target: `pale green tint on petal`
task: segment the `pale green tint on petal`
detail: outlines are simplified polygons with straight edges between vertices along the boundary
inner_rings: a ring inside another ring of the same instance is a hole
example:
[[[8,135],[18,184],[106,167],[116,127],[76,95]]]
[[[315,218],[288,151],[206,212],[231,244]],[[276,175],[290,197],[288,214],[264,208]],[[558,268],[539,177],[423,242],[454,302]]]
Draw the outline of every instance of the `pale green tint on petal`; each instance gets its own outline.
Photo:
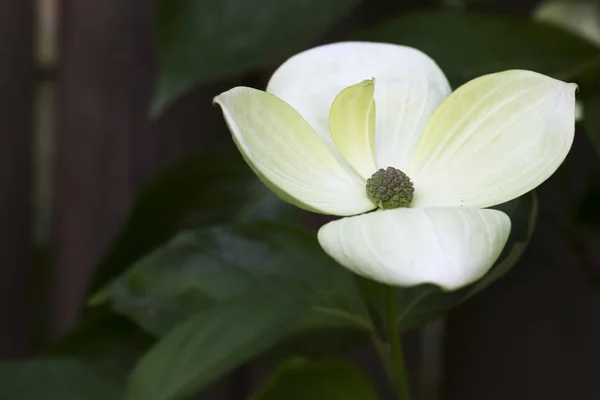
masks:
[[[329,222],[319,230],[318,237],[320,244],[329,255],[345,267],[362,276],[379,282],[397,286],[412,286],[430,282],[447,290],[454,290],[474,282],[486,274],[499,256],[507,241],[511,225],[509,217],[500,211],[487,209],[435,208],[429,209],[402,208],[391,210],[379,211]]]
[[[533,15],[534,19],[556,25],[574,34],[582,37],[600,47],[600,6],[597,1],[583,1],[563,0],[561,1],[548,1],[541,4],[535,10]]]
[[[369,78],[375,78],[375,101],[377,105],[376,120],[376,137],[385,134],[412,136],[421,133],[410,129],[418,123],[405,123],[406,130],[391,132],[387,127],[395,126],[400,115],[404,103],[414,101],[406,97],[406,92],[398,93],[399,99],[395,100],[390,97],[395,96],[394,90],[379,89],[391,85],[396,85],[396,81],[409,82],[427,82],[426,87],[428,92],[440,93],[442,98],[450,92],[450,87],[444,74],[432,59],[420,51],[409,47],[384,43],[360,42],[340,42],[316,47],[293,56],[278,68],[269,82],[267,90],[284,100],[297,110],[318,133],[337,157],[342,159],[332,140],[329,128],[329,110],[335,98],[343,89]],[[411,92],[419,99],[427,95]],[[402,164],[399,158],[391,167]],[[423,84],[415,84],[414,89],[421,88]],[[410,114],[404,113],[405,118],[414,118]],[[392,160],[394,156],[389,156],[385,161]],[[438,101],[429,97],[432,102]]]
[[[567,155],[573,142],[575,123],[575,84],[568,84],[534,72],[517,70],[512,70],[481,77],[471,81],[459,88],[446,99],[435,112],[420,140],[408,173],[415,185],[415,195],[412,205],[416,207],[449,206],[485,208],[509,201],[537,187],[555,172]]]
[[[449,88],[442,90],[423,77],[415,76],[411,79],[401,80],[389,82],[384,85],[377,85],[376,95],[377,103],[376,148],[375,156],[377,169],[391,166],[406,172],[412,158],[421,134],[436,108],[451,93]]]
[[[214,101],[221,106],[227,123],[237,146],[250,166],[265,183],[281,198],[301,208],[322,213],[345,216],[364,212],[375,208],[365,194],[364,181],[346,172],[312,129],[293,108],[280,99],[270,94],[252,88],[238,87],[217,96]]]
[[[373,156],[375,141],[375,113],[374,90],[375,82],[371,80],[366,80],[349,87],[340,92],[333,102],[330,112],[330,129],[333,140],[337,148],[344,158],[360,176],[367,180],[376,170]]]

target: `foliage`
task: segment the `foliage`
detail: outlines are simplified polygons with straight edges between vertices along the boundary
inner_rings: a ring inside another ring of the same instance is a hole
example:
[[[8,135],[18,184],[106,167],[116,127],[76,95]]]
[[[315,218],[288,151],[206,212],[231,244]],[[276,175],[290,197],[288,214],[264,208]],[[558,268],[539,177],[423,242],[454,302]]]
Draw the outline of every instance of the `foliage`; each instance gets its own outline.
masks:
[[[277,199],[255,176],[238,154],[204,152],[163,171],[141,190],[118,237],[98,265],[89,290],[88,307],[79,326],[50,345],[41,355],[28,361],[0,363],[0,397],[14,399],[78,399],[175,400],[196,395],[240,365],[255,358],[278,367],[269,383],[252,396],[253,400],[322,398],[369,399],[381,398],[362,370],[347,362],[330,359],[346,349],[372,340],[380,352],[386,353],[386,287],[358,277],[336,264],[319,246],[315,232],[304,228],[306,214]],[[157,116],[181,96],[201,85],[256,70],[270,71],[286,57],[309,46],[357,10],[361,1],[159,0],[156,13],[159,72],[153,110]],[[574,34],[527,17],[475,14],[464,11],[432,11],[395,15],[359,31],[345,32],[343,38],[407,44],[426,52],[440,65],[455,88],[478,75],[514,68],[530,69],[580,84],[584,127],[593,146],[600,153],[600,49]],[[478,282],[451,293],[431,285],[395,289],[398,311],[395,322],[402,331],[421,328],[469,299],[508,272],[522,254],[533,232],[538,204],[533,192],[496,207],[511,216],[512,228],[508,244],[490,272]],[[577,224],[600,227],[598,204],[599,183],[595,182],[579,210]]]
[[[195,86],[260,67],[282,56],[291,56],[290,50],[301,46],[347,15],[359,4],[361,0],[307,0],[303,1],[287,0],[182,0],[178,1],[162,0],[158,2],[157,44],[160,63],[160,73],[154,107],[156,113],[163,111],[172,101]],[[296,18],[297,14],[310,18],[309,24],[304,18]]]
[[[65,358],[48,358],[25,361],[0,363],[0,392],[5,399],[83,400],[116,400],[121,398],[123,390],[123,382],[116,376],[99,368],[92,364],[75,359]]]
[[[292,359],[281,364],[273,376],[272,381],[262,390],[254,396],[251,400],[276,400],[284,398],[291,400],[301,400],[305,399],[326,400],[337,398],[342,398],[348,400],[375,400],[379,398],[369,379],[355,366],[349,363],[336,360],[331,360],[315,362],[308,362],[297,359]]]
[[[567,81],[578,80],[580,72],[600,66],[600,50],[593,45],[559,28],[523,17],[475,14],[459,12],[424,12],[404,15],[358,33],[356,37],[361,39],[402,44],[418,48],[430,56],[439,64],[454,88],[484,74],[512,69],[528,69]]]

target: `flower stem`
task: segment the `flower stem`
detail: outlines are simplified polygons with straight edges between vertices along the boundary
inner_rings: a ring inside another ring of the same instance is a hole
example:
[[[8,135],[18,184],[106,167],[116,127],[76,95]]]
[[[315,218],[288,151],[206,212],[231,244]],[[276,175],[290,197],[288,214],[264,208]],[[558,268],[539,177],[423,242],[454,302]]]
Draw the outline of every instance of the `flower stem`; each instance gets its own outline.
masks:
[[[388,354],[391,366],[392,380],[400,400],[410,400],[410,393],[406,370],[404,361],[403,350],[397,322],[397,312],[395,290],[391,286],[387,288],[388,293],[387,296],[387,312],[388,338],[390,349]]]

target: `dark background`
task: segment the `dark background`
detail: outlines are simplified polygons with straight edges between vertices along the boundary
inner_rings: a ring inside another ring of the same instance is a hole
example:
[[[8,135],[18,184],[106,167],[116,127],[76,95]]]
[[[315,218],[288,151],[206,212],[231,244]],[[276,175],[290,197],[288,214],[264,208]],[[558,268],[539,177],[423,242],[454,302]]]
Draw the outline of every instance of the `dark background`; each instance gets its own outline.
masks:
[[[203,86],[184,96],[156,121],[149,118],[148,109],[153,91],[156,65],[153,35],[154,5],[149,0],[60,0],[57,58],[45,64],[34,53],[34,40],[39,28],[38,5],[30,0],[0,0],[0,301],[0,359],[21,358],[35,353],[53,338],[73,326],[82,307],[87,279],[126,217],[133,196],[154,173],[188,155],[207,149],[232,146],[220,113],[210,104],[213,96],[236,85],[263,87],[272,69]],[[503,279],[451,313],[445,321],[434,326],[433,338],[443,337],[443,360],[438,369],[441,398],[450,400],[509,399],[600,399],[600,260],[596,237],[575,241],[565,240],[564,186],[557,175],[540,187],[540,216],[532,242],[518,265]],[[350,32],[393,14],[432,6],[438,2],[369,0],[328,34],[312,44],[341,40]],[[561,174],[569,176],[571,198],[582,198],[588,178],[598,173],[598,159],[579,126],[574,147]],[[212,390],[213,399],[242,399],[262,373],[250,365],[241,368]],[[424,363],[421,350],[438,342],[416,332],[406,339],[417,386],[425,380],[421,372],[430,373],[430,364]],[[471,3],[473,11],[528,15],[537,2],[527,0],[491,1]],[[350,355],[374,369],[375,362],[369,349],[358,349]]]

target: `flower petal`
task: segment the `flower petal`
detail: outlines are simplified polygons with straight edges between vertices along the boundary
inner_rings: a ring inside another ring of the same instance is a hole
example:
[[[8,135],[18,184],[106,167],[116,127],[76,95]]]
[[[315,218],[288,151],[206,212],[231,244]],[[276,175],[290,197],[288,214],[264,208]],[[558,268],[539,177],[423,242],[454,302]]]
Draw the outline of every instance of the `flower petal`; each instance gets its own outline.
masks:
[[[359,174],[366,180],[374,173],[376,169],[373,157],[375,138],[375,121],[374,80],[366,80],[341,91],[335,99],[330,109],[330,129],[334,143],[344,158],[354,169]]]
[[[406,150],[404,141],[411,142],[413,137],[421,133],[419,120],[429,118],[428,110],[434,109],[450,92],[450,87],[446,78],[435,62],[421,51],[408,47],[383,43],[359,42],[340,42],[321,46],[299,53],[288,60],[273,74],[266,91],[274,94],[287,102],[302,115],[324,140],[335,155],[336,151],[329,130],[329,110],[338,92],[365,79],[375,78],[375,101],[377,105],[376,126],[376,138],[388,134],[401,139],[397,141],[383,141],[383,145],[377,144],[377,162],[381,153],[385,164],[378,167],[394,166],[398,168],[404,168],[403,154],[410,151]]]
[[[485,208],[511,200],[537,187],[555,172],[567,155],[573,142],[575,123],[575,84],[568,84],[531,71],[513,70],[481,77],[471,81],[459,88],[440,105],[429,122],[420,140],[408,173],[415,185],[415,196],[413,202],[414,207],[453,206]]]
[[[437,208],[430,209],[401,208],[392,210],[378,211],[353,217],[345,218],[328,223],[319,230],[318,237],[320,244],[329,255],[341,264],[359,275],[387,284],[399,286],[412,286],[429,282],[448,290],[458,289],[479,279],[492,267],[507,241],[511,225],[509,216],[500,211],[488,209]]]
[[[384,85],[378,85],[376,97],[377,104],[376,159],[377,168],[395,167],[403,171],[407,171],[420,137],[425,127],[435,110],[450,93],[450,89],[442,90],[423,77],[415,77],[411,79],[391,82]]]
[[[375,207],[366,196],[364,182],[359,177],[348,174],[341,166],[312,129],[293,108],[277,97],[265,92],[245,87],[237,87],[217,96],[214,101],[221,106],[227,123],[238,148],[252,169],[274,192],[284,200],[306,210],[337,215],[350,215],[365,212]]]

